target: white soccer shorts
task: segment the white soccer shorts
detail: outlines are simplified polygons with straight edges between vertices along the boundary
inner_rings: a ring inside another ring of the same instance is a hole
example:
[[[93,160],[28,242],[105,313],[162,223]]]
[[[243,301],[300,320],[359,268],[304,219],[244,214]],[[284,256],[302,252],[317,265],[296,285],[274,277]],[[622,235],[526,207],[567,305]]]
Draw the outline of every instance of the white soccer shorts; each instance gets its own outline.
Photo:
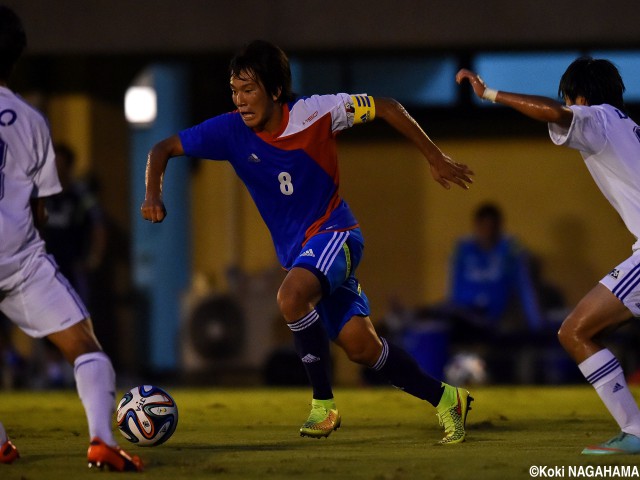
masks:
[[[616,267],[607,275],[600,282],[612,292],[632,313],[636,317],[640,317],[640,251],[625,260]]]
[[[63,330],[89,317],[87,310],[79,296],[61,273],[53,257],[39,250],[29,257],[25,262],[22,269],[5,279],[0,279],[0,310],[16,325],[31,337],[40,338]]]

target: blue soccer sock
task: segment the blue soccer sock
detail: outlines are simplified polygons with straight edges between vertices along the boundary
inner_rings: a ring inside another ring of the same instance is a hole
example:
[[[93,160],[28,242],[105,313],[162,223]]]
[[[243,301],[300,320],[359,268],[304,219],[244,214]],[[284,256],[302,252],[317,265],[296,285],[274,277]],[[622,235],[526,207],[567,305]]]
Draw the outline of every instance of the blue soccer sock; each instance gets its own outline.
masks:
[[[429,402],[434,406],[437,406],[444,392],[444,385],[439,381],[422,371],[417,363],[409,354],[399,347],[389,343],[383,338],[381,338],[383,349],[379,359],[371,368],[379,372],[394,386],[416,397]]]
[[[333,399],[330,377],[330,345],[328,336],[316,310],[314,309],[302,318],[288,325],[293,333],[295,348],[302,361],[313,390],[313,398],[319,400]]]

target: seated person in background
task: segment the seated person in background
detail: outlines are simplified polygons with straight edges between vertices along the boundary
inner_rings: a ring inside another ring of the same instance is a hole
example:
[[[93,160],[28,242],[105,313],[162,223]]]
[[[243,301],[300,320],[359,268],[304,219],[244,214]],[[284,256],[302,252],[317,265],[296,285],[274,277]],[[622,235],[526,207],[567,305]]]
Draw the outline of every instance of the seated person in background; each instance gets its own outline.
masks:
[[[442,302],[413,310],[394,302],[380,327],[389,329],[389,336],[400,342],[416,357],[424,357],[423,370],[439,372],[459,354],[478,356],[486,363],[490,379],[495,382],[532,381],[537,372],[530,359],[539,353],[532,351],[541,348],[546,349],[549,341],[556,341],[541,307],[557,310],[563,303],[562,295],[551,285],[545,283],[539,274],[540,264],[533,265],[528,254],[513,237],[503,232],[504,219],[500,208],[491,203],[483,203],[475,211],[472,218],[473,233],[458,240],[452,256],[448,296]],[[425,339],[418,338],[427,331],[436,336],[446,331],[447,345],[443,348],[435,348]],[[447,375],[445,367],[445,374],[450,381],[457,381]]]
[[[501,211],[495,204],[487,203],[478,207],[473,216],[473,234],[458,241],[452,258],[451,269],[450,291],[446,309],[456,320],[456,326],[453,339],[463,341],[470,336],[475,339],[480,339],[488,334],[493,335],[503,333],[514,328],[513,324],[505,321],[505,317],[513,303],[515,292],[518,296],[529,330],[539,331],[544,324],[529,269],[529,263],[527,254],[514,238],[503,233],[503,216]]]
[[[47,249],[56,259],[61,271],[80,295],[85,303],[90,303],[90,276],[100,265],[104,257],[107,242],[106,225],[103,212],[95,196],[86,184],[74,178],[73,172],[75,161],[75,154],[67,145],[59,144],[54,146],[57,171],[63,191],[46,199],[46,207],[48,214],[48,223],[44,226],[43,231]]]

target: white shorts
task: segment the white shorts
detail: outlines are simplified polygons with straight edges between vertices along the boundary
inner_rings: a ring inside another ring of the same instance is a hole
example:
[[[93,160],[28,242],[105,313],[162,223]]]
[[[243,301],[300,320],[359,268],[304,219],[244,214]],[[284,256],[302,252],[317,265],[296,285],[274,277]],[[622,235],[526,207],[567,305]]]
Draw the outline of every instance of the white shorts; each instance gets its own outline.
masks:
[[[19,271],[8,277],[0,280],[0,311],[29,336],[39,338],[61,331],[89,317],[86,308],[78,295],[60,271],[53,257],[41,251],[37,251],[27,259]]]
[[[640,317],[640,252],[626,259],[616,267],[607,275],[600,282],[612,292],[631,312],[636,317]]]

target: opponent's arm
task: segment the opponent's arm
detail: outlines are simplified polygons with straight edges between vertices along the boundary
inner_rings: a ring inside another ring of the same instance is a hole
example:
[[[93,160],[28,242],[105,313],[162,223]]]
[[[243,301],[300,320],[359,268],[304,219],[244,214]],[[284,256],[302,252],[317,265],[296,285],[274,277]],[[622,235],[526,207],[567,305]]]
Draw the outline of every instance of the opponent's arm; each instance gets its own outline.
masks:
[[[570,127],[573,118],[573,114],[572,110],[561,103],[547,97],[532,95],[513,93],[489,89],[481,78],[475,73],[466,69],[461,69],[456,76],[456,83],[461,84],[465,79],[469,82],[474,92],[479,98],[499,103],[512,108],[535,120],[551,123],[555,123],[565,127]]]
[[[450,189],[450,182],[457,184],[462,188],[468,189],[468,184],[473,182],[470,176],[474,174],[468,166],[454,161],[442,152],[431,140],[419,125],[400,103],[393,99],[375,97],[375,116],[382,119],[416,145],[428,161],[433,178],[445,188]]]
[[[46,209],[45,202],[45,198],[39,197],[41,198],[32,198],[30,201],[31,210],[32,210],[33,219],[36,229],[41,230],[46,224],[48,220],[48,213]]]
[[[141,213],[143,218],[152,222],[162,222],[167,214],[162,197],[162,188],[164,173],[170,158],[184,154],[183,146],[178,135],[174,135],[153,146],[148,155],[145,179],[146,189],[145,198],[141,208]]]

